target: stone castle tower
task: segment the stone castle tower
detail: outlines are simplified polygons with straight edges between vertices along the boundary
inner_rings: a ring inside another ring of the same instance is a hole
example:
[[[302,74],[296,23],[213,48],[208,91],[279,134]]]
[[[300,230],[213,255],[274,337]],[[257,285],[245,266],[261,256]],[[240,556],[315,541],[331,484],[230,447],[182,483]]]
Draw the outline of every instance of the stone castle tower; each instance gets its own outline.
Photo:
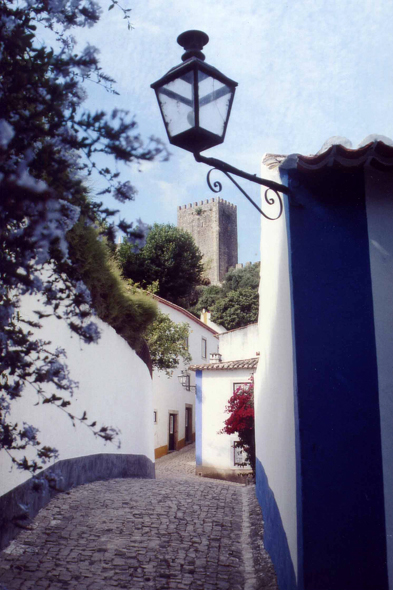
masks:
[[[212,198],[189,205],[179,206],[178,213],[177,226],[191,234],[203,255],[203,262],[205,266],[205,276],[210,279],[211,284],[220,284],[230,267],[235,267],[238,260],[237,225],[237,207],[221,198]]]

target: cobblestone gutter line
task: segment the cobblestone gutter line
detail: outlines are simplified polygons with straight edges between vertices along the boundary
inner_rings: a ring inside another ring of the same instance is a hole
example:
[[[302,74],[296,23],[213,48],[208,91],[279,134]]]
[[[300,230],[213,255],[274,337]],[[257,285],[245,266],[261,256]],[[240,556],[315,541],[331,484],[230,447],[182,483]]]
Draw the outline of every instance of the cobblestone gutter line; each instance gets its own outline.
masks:
[[[242,550],[245,573],[244,575],[245,579],[244,590],[256,590],[256,578],[254,566],[253,554],[251,546],[250,512],[249,505],[249,493],[247,487],[242,487],[242,503],[243,507],[242,516]]]

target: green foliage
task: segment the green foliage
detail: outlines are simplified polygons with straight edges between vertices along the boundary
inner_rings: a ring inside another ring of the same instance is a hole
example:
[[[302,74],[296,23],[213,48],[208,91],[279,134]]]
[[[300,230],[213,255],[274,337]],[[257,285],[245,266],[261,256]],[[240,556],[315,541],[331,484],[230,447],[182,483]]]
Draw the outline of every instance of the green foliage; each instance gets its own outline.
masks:
[[[225,277],[223,284],[223,288],[224,292],[237,291],[247,288],[258,290],[259,286],[260,272],[260,263],[255,263],[255,264],[247,266],[243,268],[230,271]]]
[[[231,291],[218,300],[214,306],[211,317],[212,321],[223,326],[228,330],[238,328],[258,321],[259,297],[258,292],[250,288],[246,288],[239,291]]]
[[[121,276],[121,272],[115,259],[111,254],[105,240],[100,241],[98,231],[92,227],[85,227],[83,222],[79,221],[67,235],[70,246],[70,257],[72,261],[72,267],[77,275],[87,286],[91,294],[93,306],[99,317],[113,327],[134,349],[139,350],[142,340],[147,328],[156,317],[157,307],[153,299],[141,290],[131,290]]]
[[[146,244],[137,252],[132,244],[126,243],[122,244],[118,251],[118,257],[124,276],[131,279],[144,287],[158,280],[158,295],[174,303],[179,303],[191,294],[195,286],[201,283],[203,270],[202,255],[190,234],[170,224],[155,224],[147,235]]]
[[[259,300],[258,290],[259,286],[259,271],[260,265],[258,263],[244,268],[231,271],[225,276],[222,287],[214,285],[198,288],[198,302],[189,310],[199,317],[203,309],[210,311],[212,320],[229,330],[245,326],[258,320]]]
[[[191,356],[186,347],[186,340],[189,335],[189,327],[187,323],[182,323],[178,324],[172,321],[168,315],[158,311],[156,319],[149,327],[147,331],[146,338],[154,367],[161,370],[164,370],[167,375],[171,376],[174,368],[178,366],[181,357],[185,363],[191,362]]]
[[[204,287],[197,287],[197,304],[190,309],[190,311],[199,317],[199,316],[203,309],[211,311],[214,307],[217,301],[223,297],[223,288],[217,285],[211,285]]]

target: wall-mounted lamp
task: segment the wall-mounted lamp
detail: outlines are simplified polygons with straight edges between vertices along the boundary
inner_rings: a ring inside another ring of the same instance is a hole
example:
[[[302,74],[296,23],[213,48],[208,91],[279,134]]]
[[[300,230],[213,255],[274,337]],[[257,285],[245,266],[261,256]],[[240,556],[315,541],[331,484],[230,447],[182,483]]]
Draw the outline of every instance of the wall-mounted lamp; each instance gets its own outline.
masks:
[[[224,141],[237,83],[224,75],[214,67],[206,63],[202,49],[210,39],[203,31],[191,30],[180,34],[176,41],[186,50],[182,57],[183,63],[171,69],[167,74],[151,85],[156,94],[161,113],[170,143],[193,153],[196,160],[213,167],[208,173],[207,182],[210,189],[217,194],[223,189],[220,182],[210,183],[210,174],[215,169],[222,171],[265,218],[273,220],[280,218],[283,208],[282,200],[279,192],[288,194],[289,190],[287,186],[246,173],[220,160],[203,157],[200,152],[220,144]],[[262,211],[231,175],[235,175],[267,187],[265,194],[265,202],[269,205],[279,204],[279,211],[275,217],[271,217]],[[276,198],[267,196],[270,189],[275,193]]]
[[[190,374],[186,371],[188,370],[182,370],[180,374],[177,376],[182,387],[189,391],[193,389],[196,390],[196,386],[190,384]]]

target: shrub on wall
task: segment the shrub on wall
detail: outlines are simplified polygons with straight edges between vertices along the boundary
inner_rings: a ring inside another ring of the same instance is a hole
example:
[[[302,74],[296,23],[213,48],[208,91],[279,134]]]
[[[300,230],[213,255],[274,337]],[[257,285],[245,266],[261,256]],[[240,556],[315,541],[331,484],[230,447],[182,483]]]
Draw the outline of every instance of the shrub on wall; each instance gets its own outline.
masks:
[[[248,462],[255,474],[255,440],[254,417],[254,381],[252,376],[248,384],[239,386],[235,391],[229,401],[225,411],[231,415],[224,421],[225,427],[219,432],[230,435],[237,434],[239,438],[239,446],[244,450]]]
[[[153,299],[141,290],[136,291],[127,288],[127,284],[122,278],[120,270],[105,240],[100,241],[98,230],[92,227],[87,227],[80,220],[67,235],[70,247],[70,258],[73,271],[86,285],[90,291],[93,307],[99,317],[114,328],[117,333],[125,339],[132,348],[138,351],[142,345],[144,335],[148,327],[156,317],[157,307]],[[68,272],[72,272],[70,268]]]

